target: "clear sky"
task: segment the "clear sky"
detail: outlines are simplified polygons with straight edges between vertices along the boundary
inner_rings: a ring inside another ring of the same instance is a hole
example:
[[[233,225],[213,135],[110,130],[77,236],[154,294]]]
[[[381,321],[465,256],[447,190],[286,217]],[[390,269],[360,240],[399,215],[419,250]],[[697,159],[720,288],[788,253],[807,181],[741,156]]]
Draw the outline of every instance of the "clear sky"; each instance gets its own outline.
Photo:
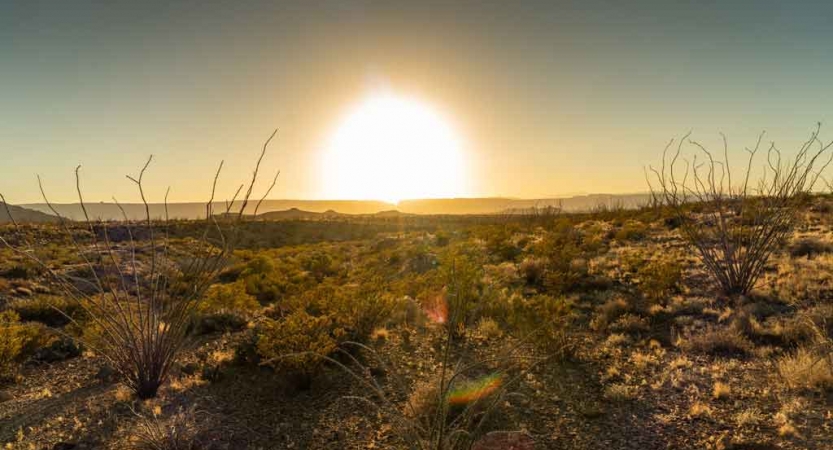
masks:
[[[657,161],[666,141],[691,129],[703,143],[718,144],[718,131],[726,132],[737,150],[751,143],[762,128],[787,148],[806,135],[818,120],[833,128],[833,2],[759,1],[581,1],[284,1],[116,2],[0,0],[0,189],[13,204],[40,201],[34,175],[40,172],[54,202],[73,202],[73,167],[82,163],[87,200],[137,200],[124,174],[135,173],[151,152],[157,159],[148,176],[152,198],[160,199],[167,185],[172,186],[171,201],[203,201],[216,163],[226,158],[226,171],[219,188],[228,193],[245,177],[262,142],[275,127],[280,128],[265,167],[283,170],[273,198],[322,198],[321,150],[350,107],[380,88],[417,98],[441,114],[465,144],[468,196],[544,197],[577,193],[620,193],[646,190],[641,167]]]

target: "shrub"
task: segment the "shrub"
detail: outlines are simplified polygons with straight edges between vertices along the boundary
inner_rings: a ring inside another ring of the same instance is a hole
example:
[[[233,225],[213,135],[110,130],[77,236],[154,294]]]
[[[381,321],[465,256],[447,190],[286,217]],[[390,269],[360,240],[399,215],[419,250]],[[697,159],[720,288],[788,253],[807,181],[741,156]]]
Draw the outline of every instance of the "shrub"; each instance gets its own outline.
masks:
[[[623,383],[614,383],[607,386],[604,391],[604,398],[610,401],[617,402],[624,402],[634,400],[637,395],[637,387],[628,385]]]
[[[589,326],[596,331],[605,331],[618,318],[631,310],[630,306],[624,299],[617,297],[608,300],[603,304],[596,308],[596,314]]]
[[[503,337],[503,332],[497,322],[490,318],[484,317],[480,319],[477,325],[476,334],[484,339],[489,340],[499,339],[499,338]]]
[[[360,291],[354,295],[350,295],[333,305],[335,321],[340,328],[346,333],[346,338],[353,341],[366,342],[373,330],[383,325],[392,315],[396,307],[396,303],[390,294],[374,291]]]
[[[616,319],[613,323],[608,326],[608,329],[615,332],[623,332],[633,334],[649,331],[650,329],[650,325],[647,319],[631,313],[626,313]]]
[[[801,347],[796,353],[782,357],[777,363],[778,372],[787,385],[791,388],[796,389],[833,389],[833,366],[829,354],[822,354]]]
[[[526,283],[531,286],[537,286],[543,284],[546,267],[546,261],[540,258],[532,257],[527,257],[520,263],[519,270]]]
[[[248,323],[247,319],[233,312],[223,311],[222,312],[212,313],[205,315],[201,315],[198,319],[194,330],[196,334],[201,335],[216,333],[225,333],[243,330],[247,327]]]
[[[679,344],[684,350],[697,353],[701,353],[713,355],[723,355],[727,356],[736,355],[744,355],[752,351],[753,345],[745,336],[736,330],[727,328],[711,328],[700,333],[692,335]]]
[[[817,255],[833,252],[833,245],[815,238],[803,238],[797,240],[790,245],[789,250],[790,255],[795,258],[802,257],[812,258]]]
[[[451,254],[440,269],[440,277],[444,283],[445,287],[439,301],[445,303],[447,308],[447,321],[456,337],[460,337],[476,317],[482,306],[480,300],[483,293],[482,277],[483,271],[482,267],[475,258],[463,250]]]
[[[199,312],[205,314],[213,314],[225,312],[252,313],[258,310],[260,306],[256,299],[247,293],[245,285],[239,282],[228,284],[216,284],[210,287],[207,291],[205,297],[200,303],[198,307]]]
[[[486,248],[489,254],[496,256],[498,261],[512,261],[520,254],[521,250],[512,240],[512,231],[504,227],[493,229],[486,237]]]
[[[10,305],[11,309],[18,313],[22,321],[34,321],[39,322],[51,327],[61,327],[67,325],[71,320],[82,321],[85,317],[84,311],[82,307],[77,301],[61,297],[38,296],[30,299],[21,299],[14,302]]]
[[[186,409],[181,409],[176,413],[167,418],[160,418],[161,412],[158,407],[150,415],[138,414],[138,420],[129,438],[135,450],[195,450],[202,448],[197,441],[199,428],[194,408]]]
[[[84,221],[76,223],[64,219],[43,194],[44,199],[53,214],[60,217],[62,226],[60,236],[73,243],[72,247],[83,268],[72,273],[49,271],[53,284],[66,296],[77,300],[96,327],[89,333],[83,333],[95,339],[95,345],[86,345],[112,363],[121,380],[141,399],[154,398],[160,386],[166,381],[186,342],[193,316],[207,289],[225,266],[238,241],[238,226],[248,212],[247,206],[254,206],[255,214],[260,203],[249,203],[263,157],[275,131],[264,144],[248,186],[237,202],[232,202],[225,211],[218,214],[214,209],[214,195],[222,164],[214,175],[210,198],[206,205],[204,220],[196,224],[197,234],[177,240],[170,237],[170,220],[154,220],[146,197],[144,175],[151,162],[151,157],[135,177],[128,176],[141,197],[144,215],[141,220],[131,220],[125,215],[125,224],[95,223],[88,217],[80,185],[80,165],[75,172],[78,199],[85,217]],[[25,230],[15,223],[10,236],[0,236],[0,242],[26,256],[30,263],[44,267],[55,267],[64,257],[55,254],[50,247],[24,237]],[[113,242],[126,242],[125,248],[117,248]],[[231,214],[231,206],[239,209]]]
[[[648,231],[646,226],[642,223],[637,221],[629,220],[623,224],[623,226],[615,233],[614,238],[619,241],[639,241],[645,239]]]
[[[558,221],[554,227],[544,238],[538,246],[537,253],[543,256],[547,262],[544,285],[554,293],[566,293],[576,289],[588,274],[587,262],[584,258],[581,246],[582,240],[581,233],[570,223],[566,221]]]
[[[327,253],[319,252],[313,252],[305,257],[302,261],[302,268],[307,271],[319,282],[325,278],[334,275],[336,272],[336,268],[332,259]]]
[[[659,261],[652,261],[646,265],[642,266],[637,273],[640,281],[639,288],[643,295],[649,300],[654,303],[658,303],[677,291],[682,274],[682,268],[678,262],[670,260],[663,260]]]
[[[0,380],[13,378],[18,366],[23,360],[45,344],[48,339],[42,328],[35,325],[20,323],[18,314],[13,311],[0,312]]]
[[[542,294],[527,298],[518,296],[507,299],[509,307],[501,317],[514,331],[516,335],[536,345],[550,354],[556,356],[563,356],[570,351],[567,332],[573,318],[573,301],[563,296],[554,297]]]
[[[672,139],[663,152],[661,169],[652,169],[659,188],[658,198],[679,218],[681,234],[697,251],[708,272],[726,295],[746,295],[754,287],[772,253],[779,248],[794,228],[814,186],[826,164],[821,157],[833,143],[823,144],[819,141],[820,123],[792,160],[782,160],[781,154],[773,144],[766,153],[767,162],[759,179],[752,178],[753,165],[763,137],[762,133],[753,149],[749,150],[745,171],[733,180],[732,166],[728,160],[728,146],[724,138],[723,160],[718,159],[702,145],[689,139],[689,135],[683,136],[669,158],[668,151],[674,143]],[[701,163],[684,164],[679,161],[684,143],[692,145],[695,152],[704,157]]]
[[[713,393],[712,391],[713,398],[719,400],[723,400],[728,398],[731,394],[731,389],[729,385],[721,382],[716,382],[713,387]]]
[[[258,334],[257,351],[264,360],[263,364],[267,364],[279,370],[298,376],[302,388],[308,388],[312,376],[318,369],[323,361],[321,357],[331,354],[337,348],[337,343],[331,334],[333,322],[329,316],[314,317],[302,309],[298,309],[281,320],[265,320]]]

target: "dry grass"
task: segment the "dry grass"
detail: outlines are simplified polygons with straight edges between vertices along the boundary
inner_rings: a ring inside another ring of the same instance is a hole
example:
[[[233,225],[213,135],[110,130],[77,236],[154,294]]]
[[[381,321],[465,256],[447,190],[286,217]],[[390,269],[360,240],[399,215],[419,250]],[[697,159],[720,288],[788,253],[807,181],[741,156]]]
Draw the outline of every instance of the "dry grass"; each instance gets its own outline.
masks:
[[[716,382],[713,387],[713,398],[717,400],[725,400],[731,396],[731,389],[729,385],[721,382]]]
[[[782,357],[777,364],[778,371],[781,377],[788,386],[793,389],[829,389],[833,388],[833,367],[829,355],[821,355],[816,352],[801,348],[796,353]]]
[[[692,335],[687,338],[682,340],[678,345],[686,351],[712,355],[743,355],[752,351],[753,345],[749,340],[735,329],[721,328],[711,328],[701,333]]]
[[[625,300],[617,297],[609,300],[597,308],[597,313],[590,325],[593,330],[600,331],[604,331],[617,319],[628,312],[631,308]]]
[[[198,427],[194,409],[181,410],[167,418],[161,418],[161,408],[155,407],[150,415],[137,414],[138,422],[132,431],[129,439],[134,449],[139,450],[196,450],[200,447],[197,441]]]
[[[499,325],[496,321],[490,318],[485,317],[480,319],[478,323],[475,331],[477,336],[487,340],[493,340],[502,338],[504,334]]]
[[[617,402],[624,402],[633,400],[636,398],[638,390],[636,386],[632,386],[622,383],[614,383],[607,386],[604,391],[604,398],[610,401]]]
[[[695,401],[691,406],[689,410],[689,416],[693,418],[706,417],[711,417],[713,413],[712,409],[709,405],[699,401]]]

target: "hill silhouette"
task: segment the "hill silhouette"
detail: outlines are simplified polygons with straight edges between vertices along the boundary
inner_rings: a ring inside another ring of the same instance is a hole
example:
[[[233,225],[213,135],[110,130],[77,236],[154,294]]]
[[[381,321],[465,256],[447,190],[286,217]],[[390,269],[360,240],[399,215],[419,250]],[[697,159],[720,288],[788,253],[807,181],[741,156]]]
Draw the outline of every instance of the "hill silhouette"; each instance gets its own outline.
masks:
[[[649,198],[649,194],[592,194],[562,198],[520,199],[495,197],[491,198],[463,198],[403,200],[396,205],[380,201],[358,200],[265,200],[260,207],[259,216],[268,219],[290,219],[295,215],[302,219],[341,215],[365,215],[396,211],[400,214],[440,215],[515,213],[533,208],[559,207],[568,212],[586,211],[600,206],[634,208],[646,203]],[[205,203],[172,203],[168,205],[169,217],[173,219],[197,219],[205,216]],[[91,203],[86,205],[92,219],[121,220],[125,217],[114,203]],[[79,204],[53,204],[61,215],[74,220],[80,220],[84,218]],[[142,204],[121,204],[129,218],[134,220],[144,218],[145,210]],[[164,204],[149,204],[152,218],[163,218],[165,213]],[[50,213],[47,205],[40,203],[21,205],[26,208],[44,213]],[[215,214],[224,211],[226,207],[225,203],[215,202]],[[247,213],[253,212],[250,208]]]
[[[13,205],[6,205],[0,201],[0,223],[7,223],[12,221],[9,215],[9,211],[16,222],[35,222],[39,223],[54,222],[58,220],[56,216],[42,212]]]

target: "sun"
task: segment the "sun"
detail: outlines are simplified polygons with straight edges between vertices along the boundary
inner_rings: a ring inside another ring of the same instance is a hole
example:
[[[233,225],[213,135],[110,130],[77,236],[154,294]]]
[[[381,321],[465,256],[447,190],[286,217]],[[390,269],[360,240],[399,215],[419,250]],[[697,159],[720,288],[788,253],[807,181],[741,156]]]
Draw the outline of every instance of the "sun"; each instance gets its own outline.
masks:
[[[462,148],[460,140],[447,119],[426,104],[415,99],[386,93],[370,96],[358,104],[343,117],[326,143],[322,156],[323,196],[329,199],[381,200],[393,203],[406,199],[458,197],[464,195],[465,179]]]

